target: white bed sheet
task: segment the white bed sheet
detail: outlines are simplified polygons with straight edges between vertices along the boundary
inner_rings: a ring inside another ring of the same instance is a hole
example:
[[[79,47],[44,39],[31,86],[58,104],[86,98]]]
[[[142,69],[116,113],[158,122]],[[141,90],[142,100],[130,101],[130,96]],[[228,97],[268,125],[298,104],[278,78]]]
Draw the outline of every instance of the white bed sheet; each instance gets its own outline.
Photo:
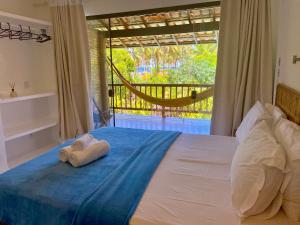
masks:
[[[274,218],[270,220],[265,220],[255,217],[249,218],[241,222],[236,212],[231,205],[230,182],[230,166],[237,144],[236,139],[231,137],[194,135],[182,134],[173,144],[159,166],[142,198],[136,211],[130,220],[130,225],[300,225],[300,223],[293,222],[287,219],[282,211]]]

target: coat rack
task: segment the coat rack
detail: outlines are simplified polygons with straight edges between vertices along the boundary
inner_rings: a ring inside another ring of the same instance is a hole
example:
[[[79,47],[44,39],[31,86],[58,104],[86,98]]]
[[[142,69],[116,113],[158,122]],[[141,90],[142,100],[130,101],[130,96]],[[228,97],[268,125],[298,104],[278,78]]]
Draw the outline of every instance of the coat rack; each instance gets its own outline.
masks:
[[[300,57],[299,57],[296,55],[294,55],[293,58],[293,64],[296,64],[299,60],[300,62]]]
[[[25,26],[19,25],[14,27],[19,27],[17,28],[12,28],[12,25],[9,23],[4,23],[0,22],[0,38],[8,38],[12,40],[14,39],[19,40],[35,40],[40,43],[42,43],[51,40],[51,36],[47,35],[47,33],[46,29],[40,29],[40,32],[38,33],[33,33],[30,26]]]
[[[0,38],[8,38],[12,40],[21,40],[19,41],[28,40],[34,40],[41,43],[51,40],[51,36],[49,34],[49,29],[52,25],[50,22],[38,19],[23,16],[6,12],[0,10]]]

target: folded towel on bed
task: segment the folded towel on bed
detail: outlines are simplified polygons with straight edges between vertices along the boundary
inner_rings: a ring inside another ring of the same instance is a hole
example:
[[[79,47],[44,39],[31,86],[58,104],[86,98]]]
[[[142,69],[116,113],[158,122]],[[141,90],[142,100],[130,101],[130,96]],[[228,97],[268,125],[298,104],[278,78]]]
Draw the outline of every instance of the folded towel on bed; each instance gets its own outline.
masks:
[[[94,140],[93,136],[90,135],[90,134],[86,134],[82,136],[73,142],[73,144],[71,145],[74,150],[82,150],[86,148],[90,145],[90,142]]]
[[[82,151],[72,151],[69,156],[69,161],[73,167],[78,167],[83,166],[100,158],[107,154],[109,151],[110,147],[108,142],[104,140],[100,140],[102,141],[93,141],[87,148]]]
[[[65,162],[69,161],[70,155],[71,152],[76,151],[82,151],[86,149],[87,147],[96,143],[99,141],[88,134],[83,136],[79,139],[74,141],[73,144],[62,148],[59,152],[59,154],[58,156],[60,161]]]
[[[59,152],[59,160],[63,162],[67,162],[69,159],[69,155],[73,150],[74,149],[70,146],[65,146],[67,147],[63,147]]]

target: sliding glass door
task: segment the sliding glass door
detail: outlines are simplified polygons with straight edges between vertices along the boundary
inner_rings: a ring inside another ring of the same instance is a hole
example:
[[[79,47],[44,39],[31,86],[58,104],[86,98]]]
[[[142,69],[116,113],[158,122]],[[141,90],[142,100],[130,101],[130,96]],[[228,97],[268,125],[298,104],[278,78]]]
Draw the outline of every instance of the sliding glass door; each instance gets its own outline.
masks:
[[[214,83],[217,56],[220,9],[219,2],[194,5],[191,9],[187,6],[182,6],[157,10],[149,10],[132,13],[124,13],[112,15],[106,15],[108,18],[94,16],[88,20],[89,27],[102,34],[106,41],[106,76],[108,85],[110,117],[108,125],[115,126],[148,129],[157,129],[178,130],[190,133],[209,133],[211,113],[213,103],[212,90]],[[99,54],[103,61],[103,54]]]

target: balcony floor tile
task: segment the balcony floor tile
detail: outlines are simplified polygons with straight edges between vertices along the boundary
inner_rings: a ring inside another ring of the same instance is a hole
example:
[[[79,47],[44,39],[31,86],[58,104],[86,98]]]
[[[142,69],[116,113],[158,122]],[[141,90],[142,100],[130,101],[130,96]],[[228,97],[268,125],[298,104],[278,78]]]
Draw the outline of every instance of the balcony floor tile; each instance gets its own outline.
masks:
[[[119,114],[119,112],[116,116],[116,127],[134,128],[139,129],[160,130],[175,131],[179,131],[184,133],[195,134],[200,134],[209,135],[210,131],[210,127],[211,121],[207,119],[196,119],[178,118],[172,117],[162,118],[158,116],[148,116],[129,114]],[[110,123],[113,124],[113,120],[111,119]]]

